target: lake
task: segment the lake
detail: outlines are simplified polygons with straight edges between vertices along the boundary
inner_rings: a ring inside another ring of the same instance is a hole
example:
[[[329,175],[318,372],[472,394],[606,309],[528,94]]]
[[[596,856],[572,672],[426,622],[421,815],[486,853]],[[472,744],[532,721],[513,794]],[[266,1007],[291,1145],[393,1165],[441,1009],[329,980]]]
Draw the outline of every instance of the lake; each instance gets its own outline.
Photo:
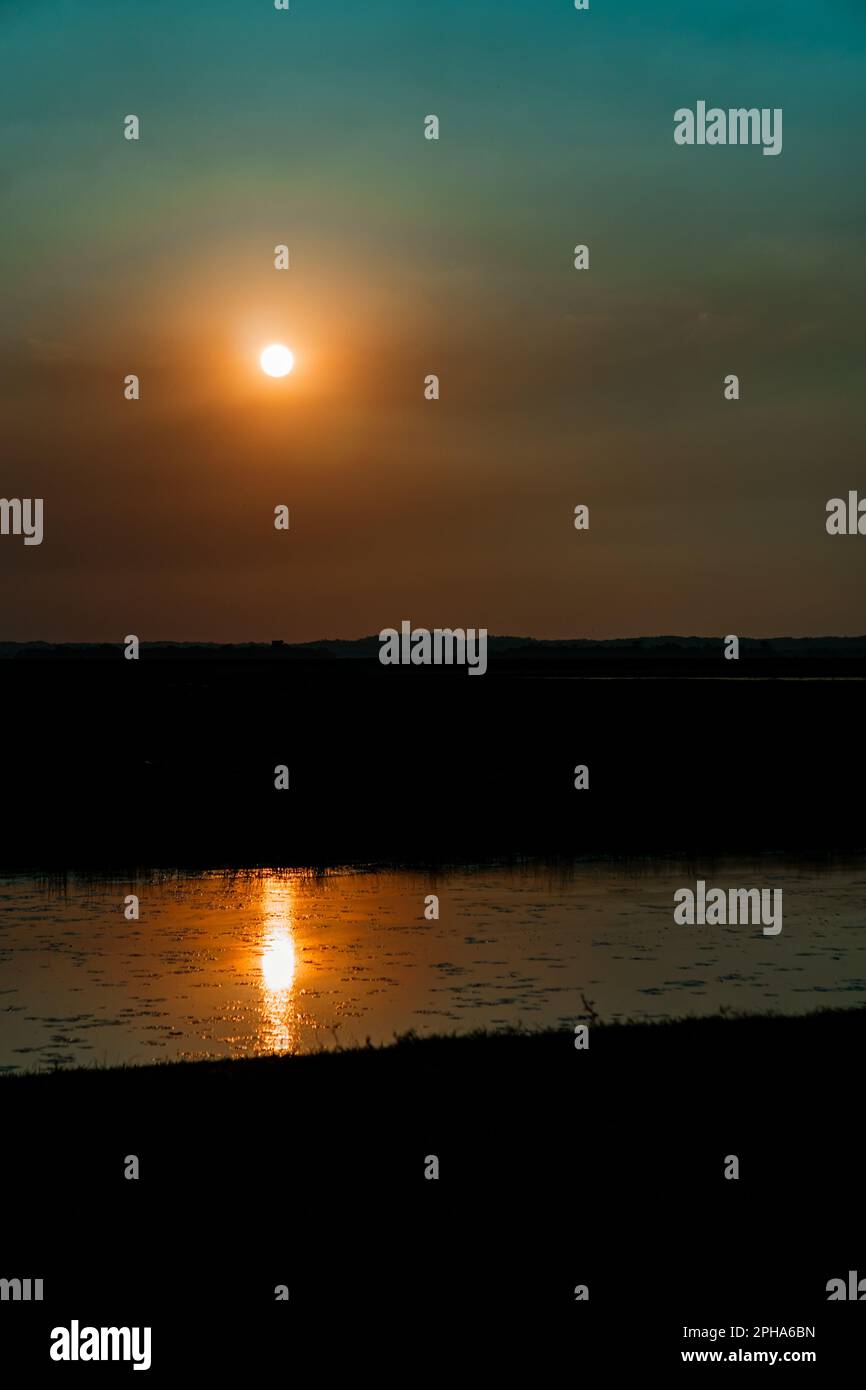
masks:
[[[778,857],[710,863],[580,861],[570,866],[468,867],[434,875],[406,869],[157,873],[130,879],[9,877],[0,878],[0,1069],[13,1070],[256,1055],[385,1042],[410,1029],[422,1034],[512,1026],[573,1028],[590,1006],[602,1020],[670,1018],[728,1010],[797,1013],[820,1007],[862,1004],[866,998],[866,859],[823,867]],[[757,926],[677,926],[673,919],[673,893],[701,877],[711,886],[783,889],[784,930],[771,939]],[[124,901],[131,892],[140,898],[140,920],[125,920]],[[440,920],[425,920],[425,898],[439,895]]]

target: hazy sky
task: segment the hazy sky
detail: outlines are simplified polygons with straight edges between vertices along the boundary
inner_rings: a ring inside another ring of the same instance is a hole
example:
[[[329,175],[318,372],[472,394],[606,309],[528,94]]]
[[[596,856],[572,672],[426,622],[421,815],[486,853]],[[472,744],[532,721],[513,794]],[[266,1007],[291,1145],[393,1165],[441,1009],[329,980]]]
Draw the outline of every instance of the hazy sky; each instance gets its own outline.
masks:
[[[0,496],[44,498],[44,544],[0,535],[0,638],[57,640],[345,638],[410,621],[546,636],[682,633],[862,633],[866,627],[866,537],[827,537],[825,502],[866,484],[863,456],[865,10],[861,1],[593,0],[587,13],[562,0],[296,0],[281,14],[266,0],[31,0],[0,4],[0,39],[9,76],[2,93],[0,389],[4,424]],[[770,159],[757,148],[680,148],[673,143],[674,110],[697,104],[783,108],[783,153]],[[272,340],[289,344],[298,361],[291,377],[272,382],[258,370],[258,352]],[[291,507],[291,531],[273,530],[273,507]],[[126,374],[141,375],[141,400],[123,400]],[[590,270],[573,269],[574,244],[590,245]],[[590,531],[573,530],[575,504],[590,506]],[[723,400],[726,374],[740,375],[741,400]],[[275,244],[289,244],[291,270],[273,269]],[[142,121],[138,143],[122,138],[127,113]],[[441,377],[441,400],[424,400],[426,374]],[[440,141],[424,140],[424,116],[440,118]]]

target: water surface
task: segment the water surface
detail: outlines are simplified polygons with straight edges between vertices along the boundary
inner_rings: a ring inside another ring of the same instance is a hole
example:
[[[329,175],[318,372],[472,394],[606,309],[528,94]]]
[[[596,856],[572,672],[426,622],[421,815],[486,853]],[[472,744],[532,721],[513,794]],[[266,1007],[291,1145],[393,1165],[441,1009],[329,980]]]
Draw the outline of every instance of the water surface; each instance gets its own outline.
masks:
[[[516,1025],[573,1027],[591,1008],[604,1019],[677,1017],[720,1010],[798,1012],[866,1002],[866,862],[821,870],[774,858],[716,865],[578,863],[571,868],[466,868],[437,878],[411,871],[365,871],[156,874],[131,881],[69,879],[60,884],[18,875],[0,880],[0,1067],[7,1070],[308,1051],[322,1047],[387,1042],[411,1028],[422,1034]],[[759,926],[683,927],[673,923],[673,893],[699,876],[715,887],[782,887],[785,923],[780,937],[764,937]],[[124,898],[134,891],[140,898],[140,920],[124,919]],[[440,920],[425,920],[425,898],[439,894]]]

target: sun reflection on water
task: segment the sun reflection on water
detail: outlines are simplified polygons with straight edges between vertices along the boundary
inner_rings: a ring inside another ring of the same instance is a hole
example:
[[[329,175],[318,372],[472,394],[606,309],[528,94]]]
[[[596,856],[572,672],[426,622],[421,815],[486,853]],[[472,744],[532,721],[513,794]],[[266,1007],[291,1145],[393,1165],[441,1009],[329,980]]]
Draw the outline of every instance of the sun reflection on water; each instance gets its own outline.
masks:
[[[262,997],[262,1022],[259,1032],[259,1046],[262,1051],[283,1053],[295,1050],[298,1038],[298,1022],[294,996],[295,979],[297,964],[293,925],[293,886],[290,879],[271,877],[264,879],[262,893],[262,933],[259,957]]]

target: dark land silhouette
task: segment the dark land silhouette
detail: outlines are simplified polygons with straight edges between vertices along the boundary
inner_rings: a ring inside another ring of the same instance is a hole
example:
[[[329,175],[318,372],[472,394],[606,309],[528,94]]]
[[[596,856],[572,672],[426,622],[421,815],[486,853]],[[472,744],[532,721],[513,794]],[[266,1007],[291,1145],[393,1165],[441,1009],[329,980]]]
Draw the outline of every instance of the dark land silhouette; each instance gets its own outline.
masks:
[[[124,661],[118,648],[19,648],[0,664],[7,733],[4,754],[8,803],[14,808],[0,847],[0,869],[43,869],[330,864],[353,861],[443,863],[508,857],[786,850],[816,855],[860,849],[866,841],[858,791],[866,771],[866,742],[861,736],[866,639],[774,639],[771,644],[745,642],[739,662],[723,660],[719,640],[642,642],[639,655],[626,643],[509,645],[503,638],[485,676],[471,677],[463,667],[382,667],[374,655],[301,654],[303,649],[144,647],[139,662]],[[290,789],[274,790],[274,768],[289,767]],[[589,790],[574,790],[574,768],[589,767]]]
[[[592,1026],[588,1051],[576,1050],[569,1032],[399,1040],[394,1046],[307,1056],[11,1077],[0,1080],[4,1122],[16,1138],[14,1201],[3,1226],[6,1266],[42,1270],[42,1249],[28,1213],[62,1182],[84,1220],[90,1207],[111,1218],[98,1263],[86,1266],[75,1247],[57,1243],[63,1220],[52,1223],[52,1284],[77,1289],[78,1307],[154,1309],[164,1362],[196,1323],[226,1319],[218,1353],[224,1367],[249,1355],[245,1340],[231,1335],[240,1311],[259,1332],[259,1351],[287,1355],[287,1337],[350,1330],[391,1343],[402,1331],[483,1316],[499,1353],[524,1347],[524,1333],[545,1326],[544,1356],[570,1351],[582,1365],[633,1365],[660,1349],[673,1365],[683,1325],[815,1325],[817,1352],[824,1369],[843,1364],[862,1335],[856,1307],[826,1302],[826,1280],[862,1266],[863,1222],[850,1200],[863,1174],[857,1098],[863,1010],[789,1018],[714,1018],[678,1024]],[[161,1263],[147,1242],[169,1222],[183,1257]],[[274,1314],[274,1287],[283,1282],[292,1290],[287,1317]],[[122,1178],[127,1154],[140,1157],[140,1181]],[[573,1294],[581,1282],[590,1286],[589,1316]],[[423,1178],[429,1154],[441,1161],[438,1181]],[[739,1180],[722,1176],[730,1154],[740,1158]]]

